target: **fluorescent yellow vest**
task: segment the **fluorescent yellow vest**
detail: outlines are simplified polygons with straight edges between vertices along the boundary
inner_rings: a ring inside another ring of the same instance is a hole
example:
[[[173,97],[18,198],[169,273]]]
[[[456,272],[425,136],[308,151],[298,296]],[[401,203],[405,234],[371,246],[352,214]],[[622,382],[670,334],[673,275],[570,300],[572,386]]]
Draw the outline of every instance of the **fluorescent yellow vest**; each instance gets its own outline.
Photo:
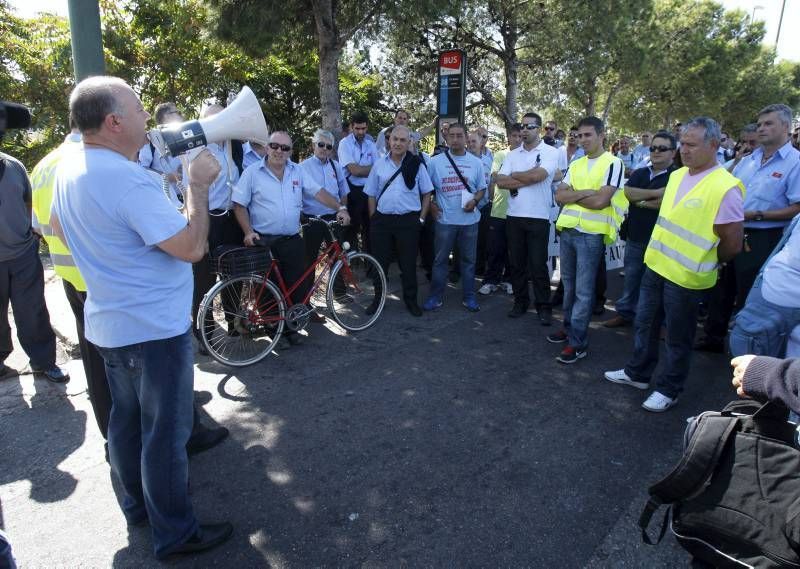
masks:
[[[618,190],[614,195],[608,207],[598,210],[590,209],[575,203],[564,206],[556,222],[556,227],[560,229],[571,228],[579,228],[587,232],[604,235],[604,244],[610,244],[616,240],[619,228],[628,206],[628,201],[622,190]],[[604,177],[610,165],[619,159],[608,152],[604,152],[596,159],[590,171],[588,167],[588,157],[584,156],[572,162],[569,168],[569,177],[572,187],[582,191],[590,189],[598,191],[604,186],[610,184]]]
[[[706,176],[675,205],[675,198],[681,182],[689,168],[683,167],[670,175],[661,206],[658,219],[645,253],[644,262],[650,269],[674,283],[688,289],[701,290],[712,288],[716,284],[718,263],[717,250],[719,239],[713,230],[714,222],[725,194],[734,186],[738,186],[744,197],[745,189],[741,181],[721,167]]]
[[[65,243],[55,235],[50,224],[50,211],[53,198],[55,174],[58,163],[64,154],[76,147],[78,143],[66,141],[64,143],[44,157],[36,166],[31,173],[32,196],[32,207],[33,213],[39,224],[42,233],[47,243],[56,274],[69,282],[79,291],[86,291],[86,285],[74,262],[72,255]]]

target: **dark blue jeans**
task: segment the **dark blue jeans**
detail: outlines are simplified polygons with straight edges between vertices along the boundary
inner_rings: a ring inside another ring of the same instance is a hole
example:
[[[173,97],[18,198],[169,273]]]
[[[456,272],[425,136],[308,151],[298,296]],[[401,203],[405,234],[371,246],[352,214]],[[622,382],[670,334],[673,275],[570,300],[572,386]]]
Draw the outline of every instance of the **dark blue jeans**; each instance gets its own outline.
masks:
[[[569,345],[580,351],[588,347],[588,328],[595,300],[595,287],[596,275],[604,249],[603,235],[583,233],[573,229],[564,229],[560,235],[560,262],[561,278],[564,288],[563,303],[564,327],[568,337]]]
[[[435,232],[435,256],[430,291],[430,295],[441,299],[444,293],[448,272],[448,258],[456,243],[460,252],[460,270],[464,299],[470,299],[475,297],[474,283],[476,252],[479,224],[461,225],[444,224],[437,222]]]
[[[128,523],[134,523],[149,517],[156,555],[168,552],[171,548],[184,542],[195,533],[198,527],[188,493],[188,459],[186,447],[193,426],[193,355],[191,333],[188,329],[184,334],[175,337],[114,348],[98,348],[104,360],[113,402],[108,431],[108,444],[111,466],[121,482],[124,493],[122,508]]]
[[[640,292],[640,286],[645,269],[644,260],[644,253],[648,244],[632,241],[627,241],[625,246],[624,257],[624,270],[625,272],[623,294],[615,304],[615,308],[618,315],[628,320],[634,320]]]
[[[647,267],[641,283],[641,289],[634,324],[635,333],[633,354],[625,367],[626,374],[637,382],[650,382],[659,360],[660,331],[663,322],[666,327],[666,361],[655,382],[655,389],[664,395],[673,398],[678,396],[688,375],[697,323],[697,309],[705,291],[684,288],[664,278]]]

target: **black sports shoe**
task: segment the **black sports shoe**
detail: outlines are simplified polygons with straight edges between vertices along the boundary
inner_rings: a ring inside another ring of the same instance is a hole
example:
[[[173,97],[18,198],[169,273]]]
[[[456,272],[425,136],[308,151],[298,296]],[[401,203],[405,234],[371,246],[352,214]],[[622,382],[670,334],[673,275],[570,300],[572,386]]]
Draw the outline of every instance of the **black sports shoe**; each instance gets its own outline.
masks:
[[[548,342],[555,344],[564,343],[568,341],[568,336],[564,330],[560,330],[556,332],[547,336],[546,338]]]
[[[573,347],[568,345],[562,351],[556,359],[559,363],[566,364],[571,364],[576,362],[580,359],[585,358],[587,354],[586,350],[579,350]]]
[[[217,546],[228,540],[233,532],[233,526],[229,523],[225,522],[216,524],[204,524],[200,525],[196,533],[185,542],[175,546],[156,556],[161,560],[173,555],[190,554],[205,551]]]
[[[423,316],[423,312],[419,305],[414,301],[405,301],[405,305],[408,311],[412,316],[419,317]]]
[[[528,309],[528,305],[515,303],[512,308],[508,313],[507,316],[511,318],[518,318],[525,315]]]

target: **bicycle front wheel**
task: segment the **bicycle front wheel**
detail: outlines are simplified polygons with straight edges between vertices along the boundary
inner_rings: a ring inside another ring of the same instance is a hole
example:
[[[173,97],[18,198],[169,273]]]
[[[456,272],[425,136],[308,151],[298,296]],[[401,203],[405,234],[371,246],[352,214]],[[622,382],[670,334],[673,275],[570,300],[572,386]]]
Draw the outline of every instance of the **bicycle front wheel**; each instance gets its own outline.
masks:
[[[378,319],[384,307],[386,295],[386,278],[384,272],[375,258],[365,253],[355,252],[349,254],[342,260],[338,261],[331,271],[327,293],[327,305],[335,321],[346,330],[359,331],[368,328]]]
[[[226,279],[216,284],[205,296],[199,308],[197,320],[203,345],[214,359],[225,365],[240,367],[250,365],[262,360],[273,350],[283,332],[286,306],[282,296],[274,284],[262,276],[254,275],[246,275]]]

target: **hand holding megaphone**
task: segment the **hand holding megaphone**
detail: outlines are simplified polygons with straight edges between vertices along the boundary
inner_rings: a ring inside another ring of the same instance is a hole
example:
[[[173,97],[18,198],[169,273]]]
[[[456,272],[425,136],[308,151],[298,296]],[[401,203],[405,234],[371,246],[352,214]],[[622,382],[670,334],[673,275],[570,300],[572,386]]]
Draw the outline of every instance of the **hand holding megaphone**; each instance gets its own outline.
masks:
[[[221,166],[212,153],[205,149],[197,149],[196,154],[193,159],[189,160],[187,172],[189,183],[189,191],[203,190],[207,191],[217,178],[221,170]],[[185,169],[188,164],[184,164]]]

